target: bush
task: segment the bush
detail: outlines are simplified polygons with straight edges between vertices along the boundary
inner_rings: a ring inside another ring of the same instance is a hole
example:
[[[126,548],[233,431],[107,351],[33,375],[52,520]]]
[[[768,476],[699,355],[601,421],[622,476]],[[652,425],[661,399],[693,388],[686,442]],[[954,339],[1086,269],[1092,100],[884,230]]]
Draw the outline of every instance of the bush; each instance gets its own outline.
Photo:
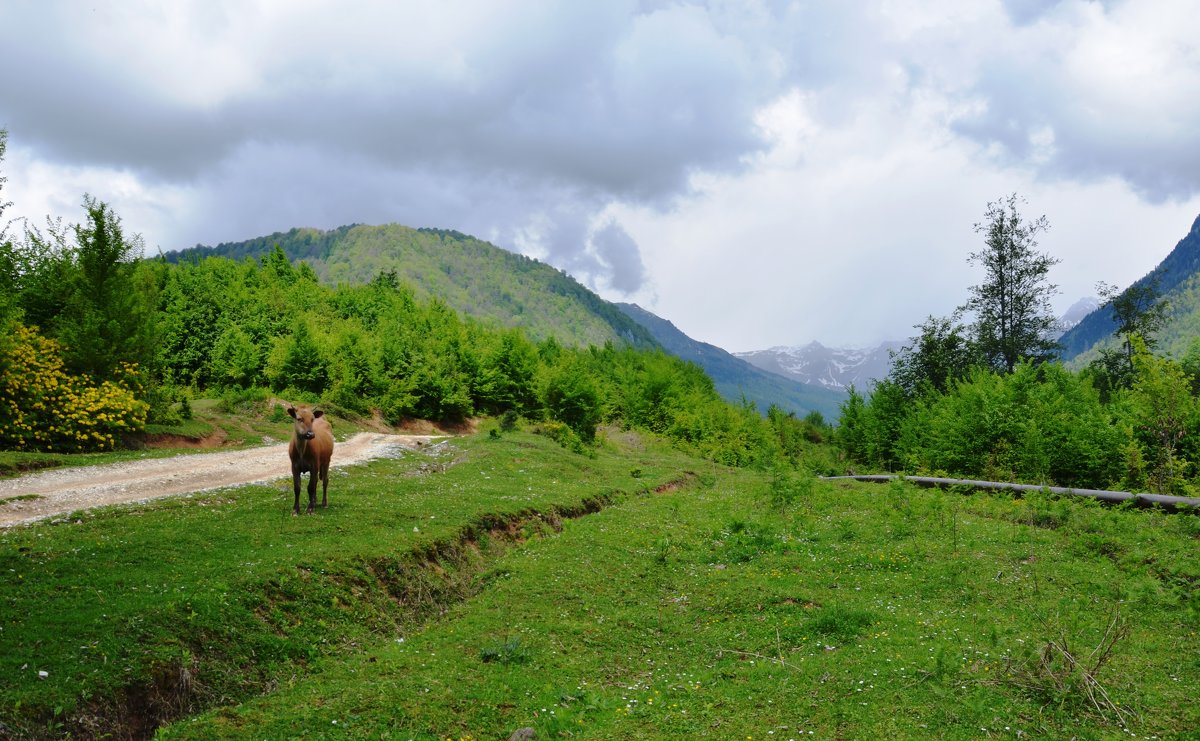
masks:
[[[545,407],[553,419],[566,425],[577,436],[582,440],[589,443],[595,439],[595,428],[601,419],[600,395],[595,382],[579,363],[554,370],[548,377],[543,395]]]
[[[785,509],[801,501],[806,501],[811,498],[817,478],[809,471],[792,472],[781,466],[776,466],[773,472],[770,488],[770,498],[773,506],[780,509]]]
[[[573,452],[586,455],[595,455],[579,436],[568,426],[559,422],[551,421],[543,424],[534,431],[539,434],[543,434],[557,442],[563,447]]]
[[[253,387],[245,389],[237,388],[229,388],[222,394],[220,407],[223,412],[231,414],[241,413],[253,410],[269,399],[270,393],[267,389]]]
[[[123,434],[139,432],[144,429],[149,406],[135,396],[138,367],[121,363],[113,372],[116,379],[93,386],[87,379],[65,373],[60,343],[42,336],[33,328],[17,325],[10,340],[9,353],[0,366],[0,446],[6,449],[72,452],[111,450]]]

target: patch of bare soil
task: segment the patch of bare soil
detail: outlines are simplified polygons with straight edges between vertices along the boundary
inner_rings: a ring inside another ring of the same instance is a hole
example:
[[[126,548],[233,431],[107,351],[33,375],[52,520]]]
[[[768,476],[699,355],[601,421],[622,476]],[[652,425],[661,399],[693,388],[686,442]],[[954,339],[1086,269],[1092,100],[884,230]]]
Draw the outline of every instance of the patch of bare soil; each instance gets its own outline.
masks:
[[[56,469],[0,481],[0,527],[10,527],[79,510],[253,483],[263,483],[291,476],[286,442],[256,448],[117,463],[102,466]],[[402,435],[362,432],[336,444],[331,466],[338,467],[363,462],[374,458],[398,455],[400,451],[421,449],[444,435]]]
[[[228,438],[228,431],[218,428],[211,434],[197,438],[167,433],[153,434],[146,435],[143,441],[146,447],[153,448],[211,449],[221,447]]]
[[[396,428],[408,434],[441,435],[470,435],[478,432],[480,419],[469,419],[459,423],[441,423],[437,425],[427,420],[418,419],[403,420]]]

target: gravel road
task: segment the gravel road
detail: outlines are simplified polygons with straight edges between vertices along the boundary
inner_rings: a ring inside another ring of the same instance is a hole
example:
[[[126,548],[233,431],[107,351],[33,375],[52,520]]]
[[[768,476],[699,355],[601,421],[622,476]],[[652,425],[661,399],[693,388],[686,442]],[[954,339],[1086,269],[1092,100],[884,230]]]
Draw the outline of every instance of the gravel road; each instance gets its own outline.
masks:
[[[286,443],[247,449],[123,462],[99,466],[56,469],[0,481],[0,529],[83,509],[253,483],[263,483],[291,476]],[[398,435],[362,432],[336,444],[331,466],[340,467],[420,448],[444,436]]]

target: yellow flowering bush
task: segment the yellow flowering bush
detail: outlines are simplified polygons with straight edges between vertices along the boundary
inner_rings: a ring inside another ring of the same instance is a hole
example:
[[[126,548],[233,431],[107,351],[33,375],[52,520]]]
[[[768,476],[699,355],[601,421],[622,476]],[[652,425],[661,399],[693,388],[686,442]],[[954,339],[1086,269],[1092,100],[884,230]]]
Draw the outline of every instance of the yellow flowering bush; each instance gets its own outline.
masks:
[[[123,433],[134,433],[144,429],[149,406],[137,398],[136,365],[124,364],[120,367],[117,380],[94,385],[89,379],[64,372],[61,347],[57,341],[41,336],[35,328],[16,325],[13,335],[8,338],[6,352],[0,362],[0,449],[78,452],[113,449]]]

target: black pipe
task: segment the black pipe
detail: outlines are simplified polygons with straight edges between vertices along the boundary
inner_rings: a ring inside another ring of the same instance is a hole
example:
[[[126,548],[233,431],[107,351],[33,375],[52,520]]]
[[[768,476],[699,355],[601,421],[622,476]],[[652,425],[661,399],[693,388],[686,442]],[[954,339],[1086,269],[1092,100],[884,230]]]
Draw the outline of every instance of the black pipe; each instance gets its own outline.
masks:
[[[1056,494],[1087,497],[1107,502],[1120,502],[1132,500],[1139,506],[1158,506],[1169,511],[1188,510],[1200,510],[1200,498],[1144,493],[1136,493],[1106,490],[1084,489],[962,479],[916,476],[878,475],[853,475],[847,476],[819,477],[823,480],[852,480],[879,483],[900,479],[925,487],[939,487],[964,486],[978,489],[1012,491],[1020,493],[1043,491]]]

